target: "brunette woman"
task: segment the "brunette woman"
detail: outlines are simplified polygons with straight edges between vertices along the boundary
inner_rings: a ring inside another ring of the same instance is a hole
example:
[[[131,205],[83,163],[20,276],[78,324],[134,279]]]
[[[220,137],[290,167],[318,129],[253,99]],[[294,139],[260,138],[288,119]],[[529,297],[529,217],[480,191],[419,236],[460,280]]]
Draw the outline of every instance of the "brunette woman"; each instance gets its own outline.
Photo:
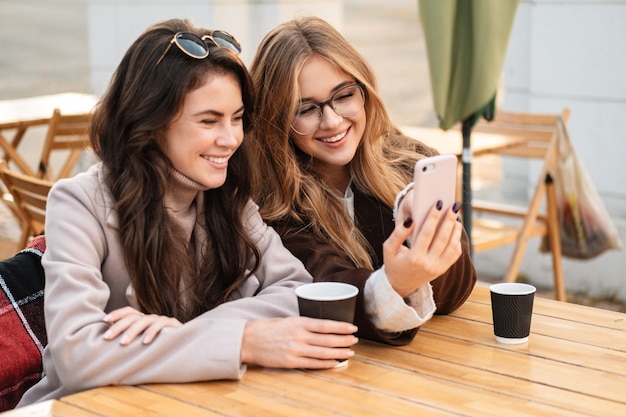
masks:
[[[298,260],[282,246],[280,237],[262,221],[256,205],[250,200],[250,155],[243,137],[251,125],[254,96],[250,78],[238,55],[240,44],[228,33],[195,27],[185,20],[171,20],[152,25],[129,48],[94,113],[90,141],[101,162],[76,177],[59,181],[50,192],[45,226],[47,248],[42,261],[46,275],[45,316],[49,342],[43,355],[45,377],[23,396],[20,406],[98,386],[241,378],[248,364],[275,367],[330,368],[353,354],[350,348],[357,341],[353,324],[299,317],[294,287],[312,279]]]

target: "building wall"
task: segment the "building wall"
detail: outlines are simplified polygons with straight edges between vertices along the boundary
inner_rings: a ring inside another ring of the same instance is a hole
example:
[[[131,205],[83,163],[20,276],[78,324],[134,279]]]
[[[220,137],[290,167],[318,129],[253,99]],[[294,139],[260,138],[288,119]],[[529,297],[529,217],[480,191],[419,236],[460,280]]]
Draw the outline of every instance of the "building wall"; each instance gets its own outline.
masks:
[[[626,242],[626,174],[624,158],[626,154],[626,16],[626,0],[595,1],[589,0],[521,0],[513,27],[503,71],[501,105],[506,110],[539,113],[559,113],[565,106],[571,109],[568,131],[575,148],[620,233],[622,242]],[[626,301],[626,254],[622,251],[610,251],[589,261],[564,260],[565,283],[568,291],[583,291],[602,296],[613,295]],[[504,160],[503,165],[506,179],[504,193],[507,187],[518,192],[530,193],[538,173],[538,165]],[[549,256],[539,254],[535,241],[526,251],[521,273],[547,285],[552,283],[551,262]],[[508,263],[510,249],[487,252],[476,256],[477,267],[488,273],[497,271]],[[527,179],[519,189],[519,178]]]
[[[132,42],[150,25],[157,21],[174,17],[189,18],[193,23],[211,28],[224,30],[236,36],[243,46],[242,57],[245,63],[249,64],[263,35],[279,23],[298,13],[309,13],[321,16],[337,27],[341,29],[343,8],[341,0],[319,0],[315,1],[293,0],[186,0],[182,1],[160,0],[88,0],[88,29],[92,93],[100,96],[104,91],[113,71]]]

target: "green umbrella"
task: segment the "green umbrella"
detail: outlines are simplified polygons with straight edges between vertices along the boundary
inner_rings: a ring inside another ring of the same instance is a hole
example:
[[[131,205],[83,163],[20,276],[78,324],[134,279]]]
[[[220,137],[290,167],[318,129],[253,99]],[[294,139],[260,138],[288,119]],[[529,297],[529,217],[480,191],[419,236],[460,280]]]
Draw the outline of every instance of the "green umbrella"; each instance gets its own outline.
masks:
[[[471,128],[481,116],[492,121],[495,109],[495,97],[513,21],[520,0],[418,0],[420,18],[425,37],[429,64],[434,105],[442,129],[447,130],[458,122],[462,122],[463,150],[462,158],[463,168],[463,223],[471,243],[471,167],[472,157],[470,145]]]

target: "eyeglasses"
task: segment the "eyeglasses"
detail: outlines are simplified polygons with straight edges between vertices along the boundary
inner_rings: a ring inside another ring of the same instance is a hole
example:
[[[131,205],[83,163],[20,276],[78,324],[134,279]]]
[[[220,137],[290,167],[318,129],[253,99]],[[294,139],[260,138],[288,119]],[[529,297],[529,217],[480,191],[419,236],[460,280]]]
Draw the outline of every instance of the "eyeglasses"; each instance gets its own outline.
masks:
[[[359,113],[364,108],[364,85],[360,83],[349,85],[344,87],[335,92],[329,100],[318,103],[302,103],[296,110],[294,118],[291,124],[291,128],[297,133],[303,135],[309,134],[314,132],[320,127],[323,115],[323,108],[327,105],[338,115],[345,118],[351,117]]]
[[[179,32],[175,34],[165,50],[157,62],[158,66],[174,43],[180,50],[190,57],[197,59],[205,59],[209,54],[209,50],[211,46],[229,49],[237,54],[241,53],[241,46],[235,37],[224,31],[216,30],[208,34],[201,37],[188,32]]]

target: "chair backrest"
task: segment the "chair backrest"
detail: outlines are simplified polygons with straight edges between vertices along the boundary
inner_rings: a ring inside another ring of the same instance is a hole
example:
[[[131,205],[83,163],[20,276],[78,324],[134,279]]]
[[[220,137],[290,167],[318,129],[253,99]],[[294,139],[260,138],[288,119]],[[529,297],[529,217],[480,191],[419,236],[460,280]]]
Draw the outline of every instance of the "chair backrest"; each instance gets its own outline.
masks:
[[[89,140],[88,133],[92,115],[91,113],[76,114],[61,114],[60,109],[55,109],[49,123],[45,140],[40,159],[37,175],[38,178],[43,178],[51,181],[69,177],[81,154],[85,150],[89,148]],[[56,151],[64,151],[67,155],[57,175],[53,175],[50,164],[51,154]]]
[[[3,159],[0,163],[0,177],[12,196],[16,207],[20,212],[22,217],[27,223],[31,231],[30,236],[38,235],[44,230],[47,200],[48,194],[53,184],[52,182],[46,180],[23,174],[11,170]],[[25,246],[25,242],[21,242],[22,246]],[[30,237],[27,235],[24,239]]]

